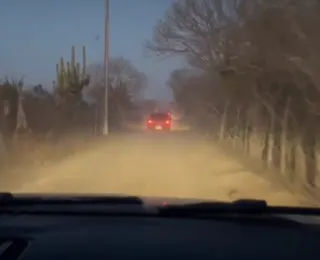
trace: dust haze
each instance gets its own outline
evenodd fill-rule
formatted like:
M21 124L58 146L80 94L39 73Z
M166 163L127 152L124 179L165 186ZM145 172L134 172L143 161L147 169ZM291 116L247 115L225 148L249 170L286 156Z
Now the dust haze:
M113 134L106 140L97 142L86 148L80 148L68 158L54 162L40 165L29 168L16 166L0 183L0 189L14 192L33 193L68 193L95 194L118 194L180 198L205 199L222 200L227 201L242 198L266 199L271 205L303 205L303 200L278 186L267 181L224 154L220 147L207 141L201 136L183 131L176 131L171 133L137 133Z

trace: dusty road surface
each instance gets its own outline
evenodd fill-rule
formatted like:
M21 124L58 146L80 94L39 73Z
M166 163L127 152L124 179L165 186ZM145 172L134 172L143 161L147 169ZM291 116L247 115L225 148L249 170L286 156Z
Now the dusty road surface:
M231 200L239 198L253 198L266 199L270 204L281 205L297 205L302 203L301 199L259 177L225 155L213 144L194 134L177 132L168 134L156 133L134 133L115 134L92 150L88 150L75 155L57 164L32 170L34 178L27 181L16 176L30 174L20 169L21 173L16 173L13 187L3 179L0 183L0 190L6 189L15 192L76 193L109 193L151 196L160 196L186 198L193 198L223 200Z

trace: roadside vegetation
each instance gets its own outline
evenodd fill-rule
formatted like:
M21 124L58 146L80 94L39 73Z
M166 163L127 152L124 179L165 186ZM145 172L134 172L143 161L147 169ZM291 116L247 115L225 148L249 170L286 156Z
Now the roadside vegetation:
M153 39L146 43L146 48L153 53L168 56L177 55L185 58L187 66L173 72L168 83L173 92L176 103L183 109L185 114L195 126L219 140L224 147L228 146L255 160L285 179L287 183L293 184L315 193L319 184L318 161L320 102L320 39L317 26L320 21L320 2L315 0L263 0L259 1L245 0L180 0L173 3L163 19L155 26Z
M29 163L41 163L46 160L63 157L86 145L91 145L93 140L102 135L104 118L104 76L103 63L98 63L87 66L85 46L82 50L82 55L78 62L75 48L71 47L71 59L67 60L63 57L56 63L56 77L51 86L38 85L34 86L26 86L23 79L5 77L0 80L0 134L1 165L7 165ZM109 71L109 127L111 131L121 129L128 111L135 108L135 104L139 99L147 84L146 76L135 68L129 61L121 57L117 57L110 60Z

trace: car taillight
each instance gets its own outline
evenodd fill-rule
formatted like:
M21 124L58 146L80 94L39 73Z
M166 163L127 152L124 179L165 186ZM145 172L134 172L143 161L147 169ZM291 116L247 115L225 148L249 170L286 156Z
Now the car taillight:
M150 124L152 123L152 120L148 120L147 123Z
M170 124L170 121L168 120L164 123L169 124Z

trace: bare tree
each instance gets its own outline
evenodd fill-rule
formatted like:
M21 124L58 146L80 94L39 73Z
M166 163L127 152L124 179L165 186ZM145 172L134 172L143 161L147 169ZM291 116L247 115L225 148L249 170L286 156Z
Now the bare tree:
M319 23L320 3L314 0L299 1L295 0L267 1L232 0L228 1L218 0L180 0L172 4L163 21L159 21L155 28L153 40L147 43L146 47L158 55L183 55L193 68L199 68L203 71L196 78L184 70L173 73L169 82L178 103L185 106L192 113L197 116L201 113L213 113L220 116L220 138L232 137L235 149L239 140L247 154L252 154L253 140L260 139L262 143L261 158L267 167L277 168L293 182L293 176L297 177L299 164L303 164L304 180L311 188L316 185L317 172L316 163L317 131L319 127L319 62L319 38L315 24ZM207 106L213 109L202 109ZM303 151L299 156L299 149Z
M109 96L108 94L109 102L109 118L111 125L119 127L125 119L129 110L133 108L133 104L138 101L147 86L147 82L146 75L139 71L127 60L122 57L111 59L109 69ZM104 68L102 63L97 63L89 66L89 72L91 80L91 84L89 90L88 95L97 105L96 115L97 127L101 132L103 118L104 90Z
M109 81L112 86L118 85L123 82L128 88L129 93L134 99L138 99L146 88L147 86L147 78L145 74L137 70L135 66L129 61L121 57L117 57L119 58L114 58L110 60L109 71ZM102 63L96 63L89 66L88 70L91 77L91 88L104 88L104 67ZM94 89L91 93L95 96Z

